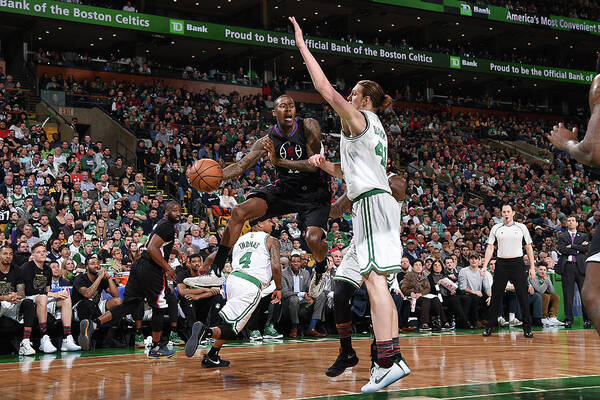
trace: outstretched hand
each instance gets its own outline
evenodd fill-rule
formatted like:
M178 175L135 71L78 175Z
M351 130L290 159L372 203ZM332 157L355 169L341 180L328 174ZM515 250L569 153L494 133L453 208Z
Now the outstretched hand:
M573 130L566 129L563 123L559 123L559 126L554 126L552 131L546 136L556 148L564 151L568 150L567 144L572 141L577 143L578 135L578 129L573 127Z
M325 157L321 154L315 154L308 159L310 165L315 166L313 167L323 168L323 165L324 167L326 161Z
M295 18L296 17L289 17L289 20L292 24L294 28L295 39L297 47L300 47L305 45L303 37L303 34L301 29Z

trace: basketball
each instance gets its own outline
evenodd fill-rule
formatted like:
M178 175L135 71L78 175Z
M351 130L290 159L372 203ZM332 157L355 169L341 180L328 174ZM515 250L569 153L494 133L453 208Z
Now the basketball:
M193 164L186 174L189 182L192 187L201 192L211 192L217 189L221 184L223 177L223 171L220 165L215 161L211 159L200 159Z

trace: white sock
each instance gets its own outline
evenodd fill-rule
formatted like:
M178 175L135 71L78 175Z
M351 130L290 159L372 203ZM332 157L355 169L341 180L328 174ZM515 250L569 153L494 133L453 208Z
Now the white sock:
M509 313L509 321L511 321L515 319L515 313Z

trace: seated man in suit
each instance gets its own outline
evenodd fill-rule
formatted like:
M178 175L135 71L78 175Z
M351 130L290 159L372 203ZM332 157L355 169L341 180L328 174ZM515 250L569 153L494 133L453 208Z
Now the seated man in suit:
M297 337L300 314L306 315L311 313L311 319L305 334L307 336L321 337L326 335L316 331L316 324L318 320L322 320L324 315L324 308L326 301L326 297L325 293L321 293L317 298L313 298L308 294L310 285L311 277L308 271L301 269L302 260L299 254L292 254L289 267L282 271L282 304L283 314L288 316L291 321L291 329L288 337Z
M585 276L586 265L585 260L589 245L587 234L579 232L577 230L578 223L574 215L567 218L567 225L568 231L559 235L558 242L558 248L561 255L555 269L555 272L562 275L562 282L565 316L565 328L571 328L573 321L573 303L575 284L579 287L580 294L583 287ZM591 322L586 312L585 308L582 307L585 328L591 328Z

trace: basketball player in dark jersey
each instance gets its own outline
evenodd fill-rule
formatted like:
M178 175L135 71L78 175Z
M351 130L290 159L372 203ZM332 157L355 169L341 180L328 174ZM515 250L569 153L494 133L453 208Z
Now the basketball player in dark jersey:
M148 358L172 358L175 352L167 348L166 343L160 342L164 314L168 307L166 296L166 284L167 278L176 281L175 271L168 263L169 257L174 244L175 232L175 225L181 220L181 206L175 201L171 201L166 206L165 218L157 224L148 238L147 247L133 265L124 293L124 300L122 304L114 307L96 319L92 320L85 319L81 321L79 343L83 350L89 350L91 346L91 339L94 332L99 326L106 324L113 320L117 321L129 314L135 313L145 298L152 309L152 346L148 354Z
M597 74L591 84L588 97L591 114L584 139L579 142L577 128L570 130L564 127L562 123L554 127L548 138L556 148L567 152L578 161L589 166L600 166L600 53L597 62ZM581 293L583 303L596 329L600 335L600 227L597 224L590 247L589 256L586 262L586 274L584 283Z
M311 295L318 295L320 290L316 287L322 286L322 275L327 269L327 256L328 246L324 239L331 202L331 195L326 177L319 168L309 165L308 157L321 152L321 130L317 121L311 118L303 119L297 118L294 99L287 95L282 95L275 100L273 113L277 123L269 129L268 133L254 144L250 152L239 162L225 168L223 172L223 180L238 178L264 156L268 154L278 173L278 178L274 183L250 193L246 201L233 208L230 219L218 249L212 268L219 276L227 257L240 234L245 221L265 216L270 217L279 216L291 213L298 213L301 229L306 228L305 240L316 261L315 272L311 289Z

